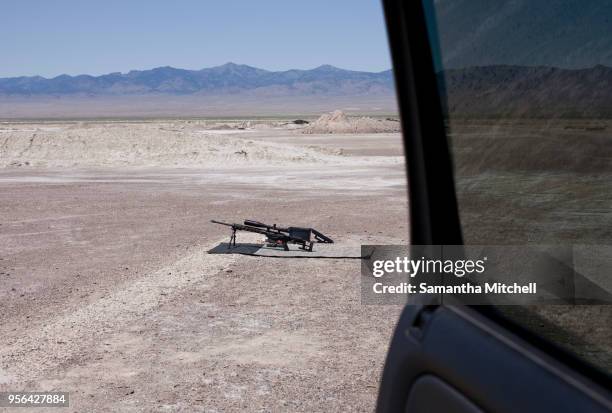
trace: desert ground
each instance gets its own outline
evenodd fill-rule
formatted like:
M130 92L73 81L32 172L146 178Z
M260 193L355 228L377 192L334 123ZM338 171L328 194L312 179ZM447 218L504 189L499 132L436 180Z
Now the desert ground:
M282 259L233 255L210 255L207 251L230 237L227 228L209 223L212 218L232 222L250 218L272 223L313 226L342 244L407 242L407 202L401 141L396 121L384 119L348 121L336 112L321 121L300 125L285 119L177 120L2 122L0 126L0 389L29 391L54 390L70 392L70 411L372 411L387 347L400 307L360 305L358 259ZM255 240L239 233L239 242Z
M229 239L228 229L208 222L212 219L235 222L245 219L316 227L342 245L406 243L408 231L404 163L398 122L391 117L348 117L338 111L296 123L295 118L24 121L0 124L0 390L69 390L73 411L372 411L387 347L400 307L360 304L358 259L289 259L207 254L209 249ZM449 126L465 242L479 245L565 244L606 245L610 237L610 122L598 120L453 120ZM503 309L509 316L605 370L612 368L611 306L546 306ZM259 241L257 237L239 235L239 242Z

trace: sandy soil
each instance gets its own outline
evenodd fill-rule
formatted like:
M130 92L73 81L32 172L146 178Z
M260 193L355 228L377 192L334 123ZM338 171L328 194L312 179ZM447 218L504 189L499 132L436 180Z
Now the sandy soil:
M1 124L0 137L0 237L0 390L61 390L71 392L71 411L372 411L387 345L400 308L362 306L359 294L359 262L355 260L293 260L206 254L207 249L229 238L226 229L209 223L210 219L236 220L249 218L272 222L312 225L342 243L405 242L407 230L405 182L399 135L307 135L271 124L264 128L215 133L210 123L174 122Z

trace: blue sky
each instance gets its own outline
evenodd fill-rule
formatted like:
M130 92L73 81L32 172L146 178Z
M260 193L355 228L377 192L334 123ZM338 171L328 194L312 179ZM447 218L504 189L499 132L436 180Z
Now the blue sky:
M150 1L112 0L97 1L79 0L3 0L1 5L0 32L0 77L27 75L55 76L66 73L72 75L85 73L97 75L117 71L125 72L134 69L145 69L167 65L189 69L199 69L232 61L272 70L283 70L293 68L310 68L325 64L356 70L380 71L391 68L380 0L200 0Z

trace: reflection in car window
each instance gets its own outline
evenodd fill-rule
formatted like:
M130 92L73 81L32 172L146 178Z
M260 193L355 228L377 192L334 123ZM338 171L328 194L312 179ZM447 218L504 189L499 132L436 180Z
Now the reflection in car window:
M609 24L612 19L612 3L601 1L556 0L547 2L534 2L527 0L492 2L481 0L440 0L426 3L431 11L429 30L438 33L440 67L438 74L454 161L459 208L465 243L479 245L612 245L612 92L612 31ZM506 307L502 311L525 326L569 349L608 372L612 369L612 308L608 306Z

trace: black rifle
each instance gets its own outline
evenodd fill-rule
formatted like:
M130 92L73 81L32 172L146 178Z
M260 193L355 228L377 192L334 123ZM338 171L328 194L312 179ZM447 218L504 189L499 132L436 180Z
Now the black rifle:
M333 240L320 232L312 228L294 227L280 227L275 224L270 225L251 220L245 220L243 224L233 224L212 220L212 223L223 225L231 227L232 231L228 248L236 247L236 231L244 231L262 234L266 236L266 241L273 246L281 246L287 251L289 250L288 243L298 244L302 250L312 251L314 242L327 243L333 243Z

